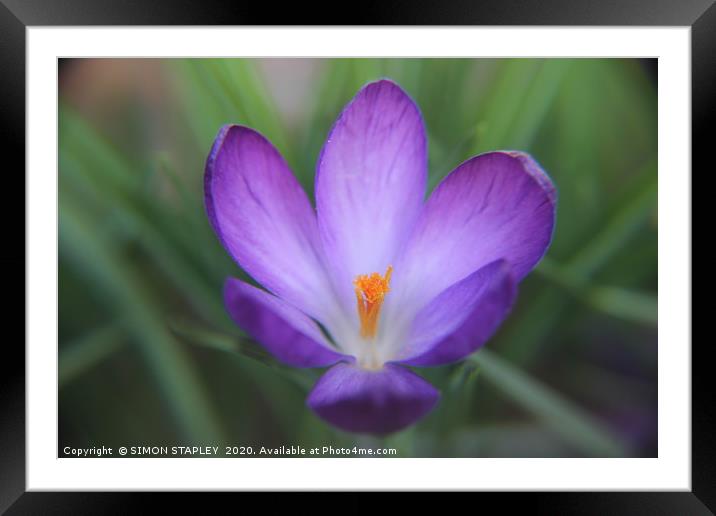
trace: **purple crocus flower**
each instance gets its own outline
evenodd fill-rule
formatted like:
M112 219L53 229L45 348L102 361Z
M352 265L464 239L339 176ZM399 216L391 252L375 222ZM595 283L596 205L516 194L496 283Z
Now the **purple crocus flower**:
M557 194L551 180L528 154L510 151L488 152L465 161L444 179L426 201L427 149L424 122L417 106L400 87L387 79L367 84L344 109L329 134L319 157L315 181L316 210L279 153L259 132L236 124L221 128L206 162L205 199L209 219L220 240L237 263L267 290L231 278L225 283L224 300L232 319L279 360L294 367L330 367L310 392L306 404L327 422L347 431L383 434L404 428L427 414L437 403L440 392L406 366L433 366L458 361L482 347L508 313L516 296L516 285L543 256L552 238Z

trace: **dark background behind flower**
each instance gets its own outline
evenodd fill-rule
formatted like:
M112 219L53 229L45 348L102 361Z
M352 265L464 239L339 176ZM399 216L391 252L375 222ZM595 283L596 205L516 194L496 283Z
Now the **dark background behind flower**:
M657 118L655 61L612 59L517 59L163 60L61 60L60 70L59 243L59 446L208 445L394 446L400 456L657 456ZM482 151L513 148L530 152L552 176L560 191L555 238L546 258L522 284L515 310L491 341L467 362L420 371L444 393L441 405L420 424L384 439L342 433L324 424L304 406L305 395L320 372L281 367L231 323L222 306L221 287L226 276L242 276L209 227L203 205L203 164L219 126L233 121L258 129L279 148L310 196L316 159L331 124L362 84L383 76L394 79L416 100L426 121L430 145L430 189L462 160Z

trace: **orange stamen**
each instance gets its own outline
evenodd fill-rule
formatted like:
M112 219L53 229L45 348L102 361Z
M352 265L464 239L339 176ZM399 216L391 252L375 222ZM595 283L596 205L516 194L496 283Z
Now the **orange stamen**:
M368 275L359 275L353 280L357 301L357 308L361 326L360 333L363 338L370 339L374 338L376 334L379 317L385 294L390 291L389 286L392 270L392 266L388 266L385 275L383 276L376 272Z

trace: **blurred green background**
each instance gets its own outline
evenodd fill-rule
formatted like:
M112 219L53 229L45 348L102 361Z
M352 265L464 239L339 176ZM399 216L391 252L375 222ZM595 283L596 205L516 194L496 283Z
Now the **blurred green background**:
M522 457L657 456L657 118L655 61L614 59L347 59L183 60L85 59L59 62L59 441L62 446L203 445L285 446L395 446L399 456L517 456ZM236 122L258 129L281 150L308 193L312 196L314 168L321 145L340 110L364 83L382 77L393 78L416 100L426 120L430 146L430 189L458 163L479 152L500 149L527 150L540 162L558 186L560 196L554 241L545 259L522 284L514 311L487 346L461 364L417 371L442 390L443 398L437 409L418 425L384 439L343 433L324 424L303 405L306 394L322 371L289 369L277 363L230 321L222 305L221 288L226 276L246 277L221 247L207 221L203 204L203 165L214 137L222 124Z

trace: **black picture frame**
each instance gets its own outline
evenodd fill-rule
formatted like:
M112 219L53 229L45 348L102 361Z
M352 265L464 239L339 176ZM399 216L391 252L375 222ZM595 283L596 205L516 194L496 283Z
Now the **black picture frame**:
M4 239L8 244L1 258L6 278L23 294L7 303L5 321L19 327L25 319L25 291L25 224L20 225L18 213L25 213L25 179L19 172L25 165L25 27L43 25L229 25L302 23L317 25L316 12L303 5L258 9L259 4L235 3L224 5L210 1L182 0L128 0L121 2L106 0L0 0L0 120L2 149L5 162ZM637 0L609 2L567 0L533 1L508 0L435 2L408 0L364 3L347 18L337 3L330 9L321 11L326 25L524 25L691 26L692 45L692 168L704 167L711 145L708 129L714 125L716 81L716 7L713 0ZM716 448L713 437L716 406L710 398L714 383L707 354L711 343L706 340L692 344L692 492L590 493L534 493L520 496L501 494L499 502L506 511L522 505L532 513L565 514L716 514ZM9 514L85 514L145 512L147 495L120 493L25 493L25 353L19 339L5 338L0 363L0 511ZM469 496L487 497L493 494L474 493ZM11 167L8 157L18 158Z

